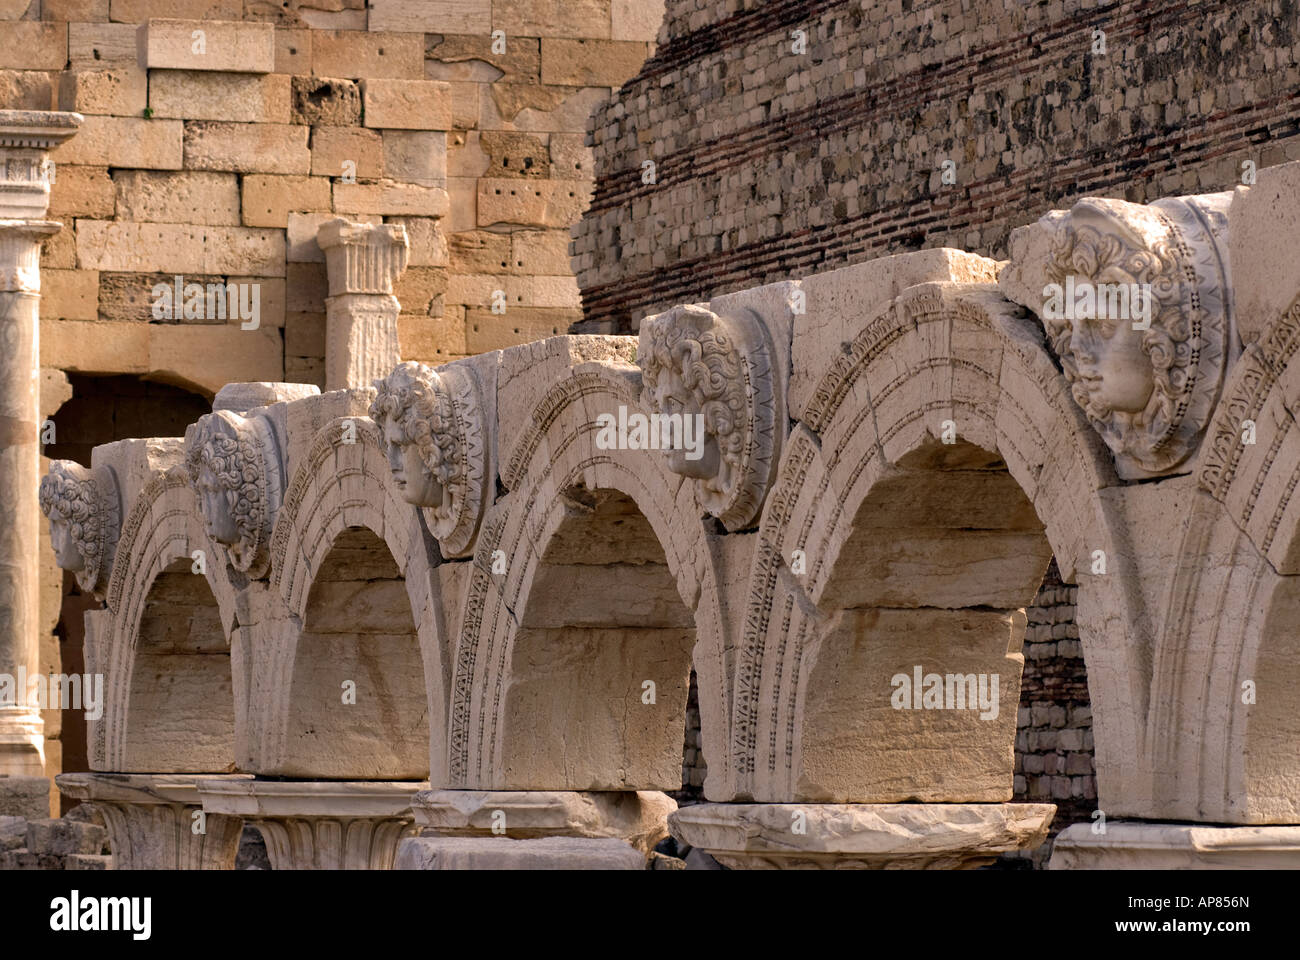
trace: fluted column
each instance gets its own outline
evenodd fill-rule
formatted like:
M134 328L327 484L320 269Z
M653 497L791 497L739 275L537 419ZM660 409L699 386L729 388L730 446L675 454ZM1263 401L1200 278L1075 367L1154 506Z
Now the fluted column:
M339 218L320 225L317 239L326 259L329 293L326 303L326 390L372 386L372 381L385 377L400 361L397 322L400 306L393 294L393 285L407 265L409 250L405 226L355 223Z
M37 707L28 702L20 679L38 674L39 548L39 311L41 242L58 231L62 225L42 219L48 207L52 169L48 152L75 133L82 119L79 114L38 111L0 111L0 673L10 678L6 688L17 694L0 702L0 775L43 775L44 748L41 716Z

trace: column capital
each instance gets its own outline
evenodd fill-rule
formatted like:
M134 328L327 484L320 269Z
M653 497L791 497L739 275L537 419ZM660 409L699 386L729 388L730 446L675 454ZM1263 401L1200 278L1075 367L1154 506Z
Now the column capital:
M353 294L393 295L393 285L405 269L409 258L409 247L405 227L400 225L355 223L342 218L337 218L321 224L316 239L326 258L330 297Z
M78 113L49 111L0 110L0 220L41 220L49 207L50 183L54 180L53 165L49 158L49 152L74 135L84 118Z

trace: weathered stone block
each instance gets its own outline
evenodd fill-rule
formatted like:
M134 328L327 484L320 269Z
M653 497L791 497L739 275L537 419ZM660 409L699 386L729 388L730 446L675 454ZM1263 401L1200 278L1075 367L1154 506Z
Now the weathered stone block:
M637 73L648 55L647 44L638 42L549 38L542 38L541 43L542 82L546 84L577 86L619 86Z
M201 120L284 124L290 122L290 77L277 74L260 75L243 73L203 73L180 70L153 70L149 80L149 104L157 117Z
M229 21L150 19L139 27L137 38L140 65L150 69L165 69L259 73L272 73L275 63L274 27L270 24Z
M104 116L86 116L77 135L55 150L51 157L58 163L165 170L178 170L182 168L184 124L177 120L160 120Z
M51 188L49 214L51 218L87 217L97 219L112 219L115 211L115 192L113 180L109 177L107 168L62 164L56 168L56 181Z
M665 5L664 0L611 0L611 38L614 40L654 42L664 19Z
M527 182L511 179L480 179L477 190L477 219L480 226L505 223L550 227L568 226L577 222L590 201L592 185L584 181L566 181L562 180Z
M68 27L68 53L71 67L99 70L127 64L140 70L137 58L136 23L99 23L69 22Z
M361 99L358 85L355 81L320 77L296 76L292 78L294 122L299 123L342 126L355 126L361 122Z
M420 80L424 77L423 37L417 33L374 33L346 30L321 30L312 33L312 73L317 76L357 79L397 79Z
M173 17L194 20L236 20L242 16L243 5L241 0L111 0L110 15L111 20L129 23L139 23L155 17Z
M26 842L28 850L39 853L62 856L79 854L88 855L100 855L107 835L105 828L96 824L79 822L63 819L36 819L27 822Z
M310 168L311 156L307 146L308 128L300 125L252 124L195 121L185 124L184 139L184 156L186 169L232 171L244 173L307 174Z
M372 214L404 216L445 216L448 209L448 195L446 190L438 188L385 180L375 184L350 184L337 181L333 182L333 204L336 212L347 214L367 213Z
M321 126L312 129L311 140L311 175L340 178L350 171L353 177L364 180L377 179L384 177L382 135L375 131L352 127Z
M331 210L331 192L329 179L321 177L288 177L257 174L248 174L243 179L243 222L245 226L262 227L287 227L289 212L322 212Z
M95 320L97 315L99 273L92 270L43 270L42 275L42 293L40 303L40 314L42 318L55 318L79 320Z
M548 37L572 38L577 37L610 38L611 0L520 0L494 11L493 28L506 30L507 36Z
M51 110L57 108L57 88L50 73L38 71L0 70L0 101L7 109L26 110Z
M389 31L405 33L439 33L488 34L492 28L491 7L477 0L372 0L369 18L369 30L374 31Z
M94 221L78 221L77 244L79 261L85 268L112 271L184 274L188 273L280 276L284 274L284 236L282 231L234 227Z
M547 179L552 173L548 150L543 138L532 134L503 131L482 131L479 137L480 150L489 158L489 165L480 175L491 178L524 178Z
M450 90L447 84L438 81L366 78L362 83L365 126L371 128L389 128L445 131L452 128Z
M446 133L433 131L388 129L383 131L384 169L386 176L396 180L428 186L446 187Z
M148 79L146 71L138 67L124 64L113 69L99 70L71 70L60 77L59 98L59 109L87 114L138 116L144 111L148 100Z
M0 21L0 65L12 70L63 70L68 59L68 41L67 24L36 21L19 20L15 21Z
M240 194L238 177L232 173L191 171L177 172L158 172L134 170L115 170L112 182L116 189L116 207L122 220L144 222L238 226L240 222Z

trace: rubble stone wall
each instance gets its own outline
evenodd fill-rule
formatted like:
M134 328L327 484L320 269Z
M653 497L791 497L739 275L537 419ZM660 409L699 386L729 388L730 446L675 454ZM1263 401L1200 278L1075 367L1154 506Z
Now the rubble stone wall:
M778 0L671 0L656 55L591 121L598 185L573 247L588 332L633 332L641 318L680 303L914 249L946 245L1004 259L1010 230L1085 195L1144 202L1158 196L1223 190L1243 182L1243 160L1261 168L1300 158L1300 37L1295 0L1181 3L1069 2L972 4L963 0ZM654 183L645 182L646 162L654 162ZM952 183L944 183L944 162L951 161ZM794 53L802 30L807 52Z

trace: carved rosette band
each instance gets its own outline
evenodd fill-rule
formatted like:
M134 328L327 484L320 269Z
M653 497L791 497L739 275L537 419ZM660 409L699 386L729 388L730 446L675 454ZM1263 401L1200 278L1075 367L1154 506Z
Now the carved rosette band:
M262 416L244 417L227 409L206 415L187 428L185 440L185 468L211 540L225 549L231 567L253 580L264 576L269 569L271 532L283 495L283 469L271 426Z
M122 513L119 492L115 477L107 467L87 468L69 460L54 460L40 484L39 499L41 510L50 522L52 540L60 568L72 571L81 589L101 595L106 591L120 534Z
M412 360L396 366L385 379L374 381L377 393L368 414L381 428L395 478L407 501L421 507L428 527L447 556L460 556L470 549L486 506L488 463L485 443L483 406L476 377L469 368L450 366L436 370Z
M1039 310L1076 401L1115 455L1117 471L1127 480L1154 477L1177 470L1196 452L1222 389L1228 365L1239 351L1231 310L1231 292L1226 249L1226 194L1163 199L1148 206L1095 197L1081 200L1066 214L1056 210L1038 222L1052 233L1045 269L1046 281L1068 290L1091 284L1097 290L1145 287L1150 290L1150 328L1133 328L1134 347L1145 357L1125 362L1117 348L1135 314L1074 321ZM1078 327L1086 321L1095 332L1081 335ZM1146 397L1143 402L1114 401L1120 397ZM1096 293L1099 311L1105 293Z
M678 455L670 455L670 470L694 478L698 504L732 532L755 522L774 477L780 445L773 368L774 352L767 333L761 323L719 316L701 305L682 305L641 322L637 359L642 370L642 403L657 414L701 415L707 445L716 445L716 463L705 470L690 466Z

